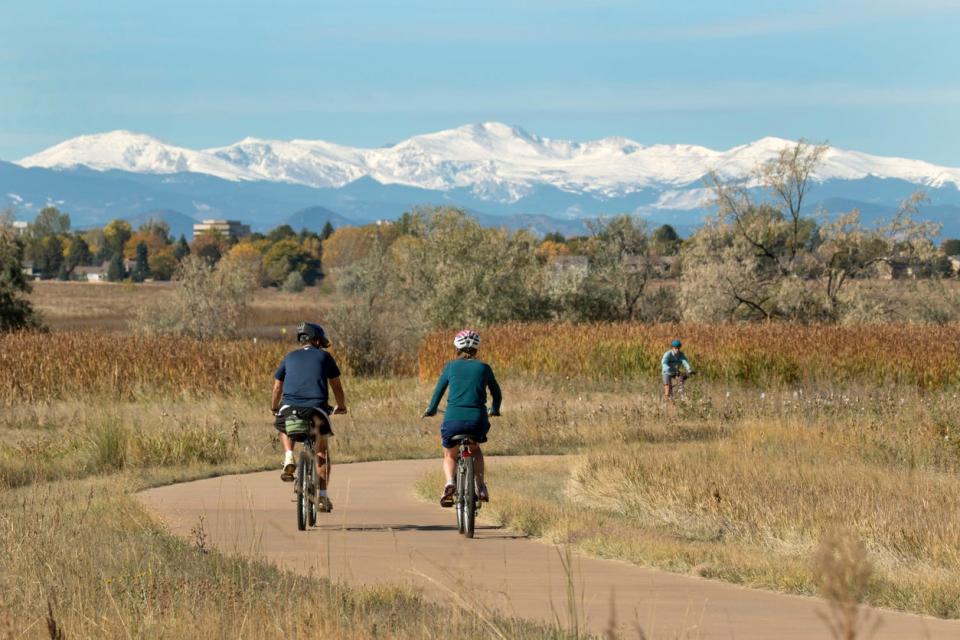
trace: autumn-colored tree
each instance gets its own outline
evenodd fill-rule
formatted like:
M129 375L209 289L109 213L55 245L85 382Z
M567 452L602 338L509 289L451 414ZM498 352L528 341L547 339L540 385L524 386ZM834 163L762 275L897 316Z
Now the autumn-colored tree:
M166 247L157 253L150 254L148 260L149 269L154 280L159 281L167 281L171 279L175 273L180 262L174 256L171 247Z
M306 280L314 262L309 253L302 248L295 239L286 239L275 243L263 259L263 266L266 282L275 285L279 285L283 283L291 272L297 271Z
M228 239L222 234L216 231L207 231L195 237L190 247L190 255L199 256L211 264L216 264L228 250L229 244Z
M559 256L570 254L570 250L566 243L563 243L552 240L545 240L540 243L535 252L536 256L542 263L546 263Z
M72 236L64 252L65 264L68 273L72 273L75 268L79 266L91 264L93 260L93 255L88 244L82 235L77 234Z
M323 244L323 257L325 266L329 269L341 268L362 261L369 253L374 244L381 237L382 231L375 225L368 225L364 227L342 227L336 230Z
M146 245L149 255L154 255L160 252L170 244L169 229L167 223L150 220L143 224L127 241L124 246L124 256L127 260L136 258L137 247L141 242Z
M122 256L124 247L126 243L130 238L132 234L132 230L130 224L124 220L113 220L103 227L103 236L104 242L102 259L110 259L116 256Z
M258 284L264 284L263 257L260 252L253 243L244 241L239 243L230 249L224 259L233 265L244 265L244 269L248 272L254 275Z

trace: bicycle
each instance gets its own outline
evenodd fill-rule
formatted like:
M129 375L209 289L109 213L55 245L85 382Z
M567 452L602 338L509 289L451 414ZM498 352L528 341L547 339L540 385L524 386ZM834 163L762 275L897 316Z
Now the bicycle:
M466 434L454 435L450 440L458 445L457 467L455 477L455 508L458 532L468 538L474 538L476 512L481 508L476 484L475 463L470 445L477 444Z
M321 501L319 492L320 488L317 480L315 442L315 435L318 431L318 427L314 425L301 439L294 440L303 442L297 464L294 481L294 492L296 497L297 523L298 530L303 531L309 526L316 526L318 511L327 512L332 510ZM325 415L324 419L329 420Z
M678 373L671 377L670 385L671 387L670 399L678 398L682 400L686 400L685 393L685 381L697 373L695 371Z

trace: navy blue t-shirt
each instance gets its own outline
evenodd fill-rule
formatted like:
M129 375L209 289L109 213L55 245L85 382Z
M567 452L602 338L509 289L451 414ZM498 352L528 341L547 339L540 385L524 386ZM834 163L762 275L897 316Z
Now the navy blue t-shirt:
M322 408L328 406L328 380L339 377L341 373L332 355L311 345L307 345L287 354L276 372L274 377L283 383L282 404L297 407Z

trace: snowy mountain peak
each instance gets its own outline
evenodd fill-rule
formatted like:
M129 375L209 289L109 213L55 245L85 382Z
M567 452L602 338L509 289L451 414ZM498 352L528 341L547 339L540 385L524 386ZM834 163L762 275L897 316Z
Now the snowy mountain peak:
M645 146L626 137L609 137L584 143L540 137L521 128L497 122L484 122L416 136L384 148L356 148L318 140L280 141L249 137L225 147L195 150L168 144L151 136L122 130L73 138L18 162L25 167L116 169L130 172L159 174L189 172L212 175L229 180L257 180L300 184L316 187L339 187L366 176L384 184L400 184L435 190L467 189L483 199L514 202L543 184L572 193L591 193L603 197L615 197L648 188L668 190L700 187L703 177L712 171L731 178L749 177L758 164L776 157L779 151L795 142L770 136L722 152L689 144ZM866 177L897 178L921 185L938 187L951 183L960 187L960 169L940 167L922 161L878 156L830 148L817 172L818 180L852 180Z
M18 162L23 167L69 168L82 166L96 170L120 170L138 173L154 173L158 174L191 172L211 175L229 180L255 180L261 178L248 170L204 153L168 144L152 136L123 130L117 130L104 133L79 136L23 159Z

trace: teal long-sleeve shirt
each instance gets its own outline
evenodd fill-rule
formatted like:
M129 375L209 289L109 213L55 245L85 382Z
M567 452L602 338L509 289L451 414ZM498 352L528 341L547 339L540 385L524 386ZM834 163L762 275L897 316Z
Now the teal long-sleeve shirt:
M689 372L693 369L682 350L675 355L672 349L666 352L663 356L661 362L662 373L665 374L675 375L679 373L681 365Z
M488 388L492 398L491 409L493 413L499 413L502 400L502 394L491 367L482 361L470 359L460 359L447 362L438 381L426 413L430 415L435 413L445 392L449 389L446 411L444 417L444 421L475 421L486 420L487 415L486 404L487 396L486 392Z

